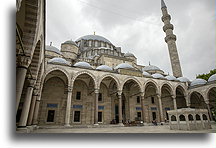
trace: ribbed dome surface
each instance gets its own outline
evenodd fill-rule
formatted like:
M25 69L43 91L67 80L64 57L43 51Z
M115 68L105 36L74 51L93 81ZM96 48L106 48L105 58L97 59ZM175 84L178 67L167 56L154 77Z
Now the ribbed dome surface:
M92 69L91 65L89 63L85 62L78 62L73 65L73 66L77 67L82 68Z
M190 85L191 86L203 85L207 83L207 81L203 79L196 79L192 81Z
M145 66L143 69L143 71L148 71L146 72L151 71L156 71L161 69L159 68L158 67L153 65L148 65L150 66Z
M112 68L106 65L101 65L96 68L97 70L106 71L112 71Z
M208 82L215 81L216 81L216 74L212 75L210 78L209 76Z
M134 67L127 63L122 63L118 65L113 69L134 69Z
M181 82L190 82L190 80L188 78L184 77L180 77L176 79L179 80Z
M112 44L109 40L101 36L97 35L85 35L87 36L83 36L76 40L76 42L80 41L81 40L94 40L106 42L110 44Z
M174 81L178 81L178 79L176 77L169 75L165 77L167 80Z
M159 79L164 79L164 76L158 73L156 73L151 75L153 76L151 77Z
M49 60L48 59L48 63L61 64L70 66L69 65L71 64L69 62L62 58L56 57L54 58L53 58Z
M59 49L53 46L46 45L46 48L44 48L48 51L50 51L54 52L58 54L62 54Z
M125 53L124 56L127 57L135 57L134 54L127 52L129 53Z

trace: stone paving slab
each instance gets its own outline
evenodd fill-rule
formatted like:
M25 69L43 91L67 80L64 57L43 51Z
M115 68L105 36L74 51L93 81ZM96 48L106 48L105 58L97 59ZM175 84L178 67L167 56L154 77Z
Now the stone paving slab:
M45 129L38 129L33 131L32 133L216 133L216 125L212 125L212 129L206 130L187 131L179 130L171 130L170 131L169 126L165 125L163 126L151 126L133 127L117 127L111 128L113 127L103 128L69 128L67 129L63 128Z

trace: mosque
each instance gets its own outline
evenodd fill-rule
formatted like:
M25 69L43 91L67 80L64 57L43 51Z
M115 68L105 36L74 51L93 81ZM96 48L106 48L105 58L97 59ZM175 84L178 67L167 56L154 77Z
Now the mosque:
M132 53L123 53L120 47L115 45L109 40L104 37L97 35L86 35L81 37L74 41L70 40L63 42L60 49L50 45L45 46L45 2L38 0L17 0L16 44L16 51L17 55L16 74L17 81L16 86L16 122L17 128L23 128L31 126L65 126L104 125L116 124L122 126L131 121L139 121L145 125L152 124L152 120L162 123L168 121L170 117L167 112L170 110L175 110L184 108L207 109L207 114L192 115L194 120L207 120L215 121L215 108L216 88L215 84L216 80L216 75L212 75L208 81L201 79L196 79L191 81L182 75L181 67L176 44L176 37L173 33L174 26L170 23L171 17L163 0L161 0L162 20L164 24L163 29L166 35L165 42L168 46L173 75L166 75L163 70L156 66L152 65L138 65L136 56Z

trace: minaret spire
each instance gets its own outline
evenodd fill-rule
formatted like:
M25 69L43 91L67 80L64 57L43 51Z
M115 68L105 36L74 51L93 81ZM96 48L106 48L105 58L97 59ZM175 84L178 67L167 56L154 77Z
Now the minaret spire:
M169 52L170 58L173 74L173 76L178 77L182 77L182 73L181 69L180 62L177 50L176 41L176 35L173 34L173 32L174 26L170 23L171 17L168 13L167 8L163 0L161 0L161 8L163 16L162 15L162 20L164 23L163 30L166 34L165 41L167 43Z
M165 3L164 0L161 0L161 8L167 8Z

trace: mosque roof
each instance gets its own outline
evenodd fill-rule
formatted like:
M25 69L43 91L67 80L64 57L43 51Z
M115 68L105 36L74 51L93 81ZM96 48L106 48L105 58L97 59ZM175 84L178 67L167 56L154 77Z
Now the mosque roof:
M165 77L167 80L174 81L178 81L178 79L176 77L169 75Z
M156 73L151 75L153 76L151 77L159 79L164 79L164 76L158 73Z
M148 72L144 71L143 72L143 76L150 77L152 77Z
M127 52L129 53L125 53L124 56L127 57L135 57L134 54Z
M113 69L134 69L134 67L127 63L122 63L118 65Z
M50 51L54 52L58 54L62 54L59 49L53 46L46 45L45 49L48 51Z
M190 85L190 86L203 85L207 83L207 81L203 79L196 79L192 81Z
M188 78L184 77L180 77L176 79L179 80L181 82L190 82L190 80Z
M210 76L208 80L208 82L216 81L216 74L215 74L211 76Z
M83 36L76 40L76 42L80 41L81 40L94 40L106 42L110 44L112 44L109 40L101 36L97 35L85 35L87 36Z
M159 68L158 67L153 65L148 65L150 66L145 66L143 69L143 71L148 71L146 72L151 71L156 71L161 69Z
M73 66L77 67L82 68L92 69L91 65L89 63L85 62L78 62L73 65Z
M110 71L114 70L110 67L106 65L101 65L97 67L96 70L106 71Z
M70 66L70 63L64 59L59 57L54 57L56 58L53 58L49 60L48 59L48 63L61 64L67 65Z
M71 44L77 46L78 46L74 41L70 40L67 40L69 41L65 41L65 42L61 44Z

